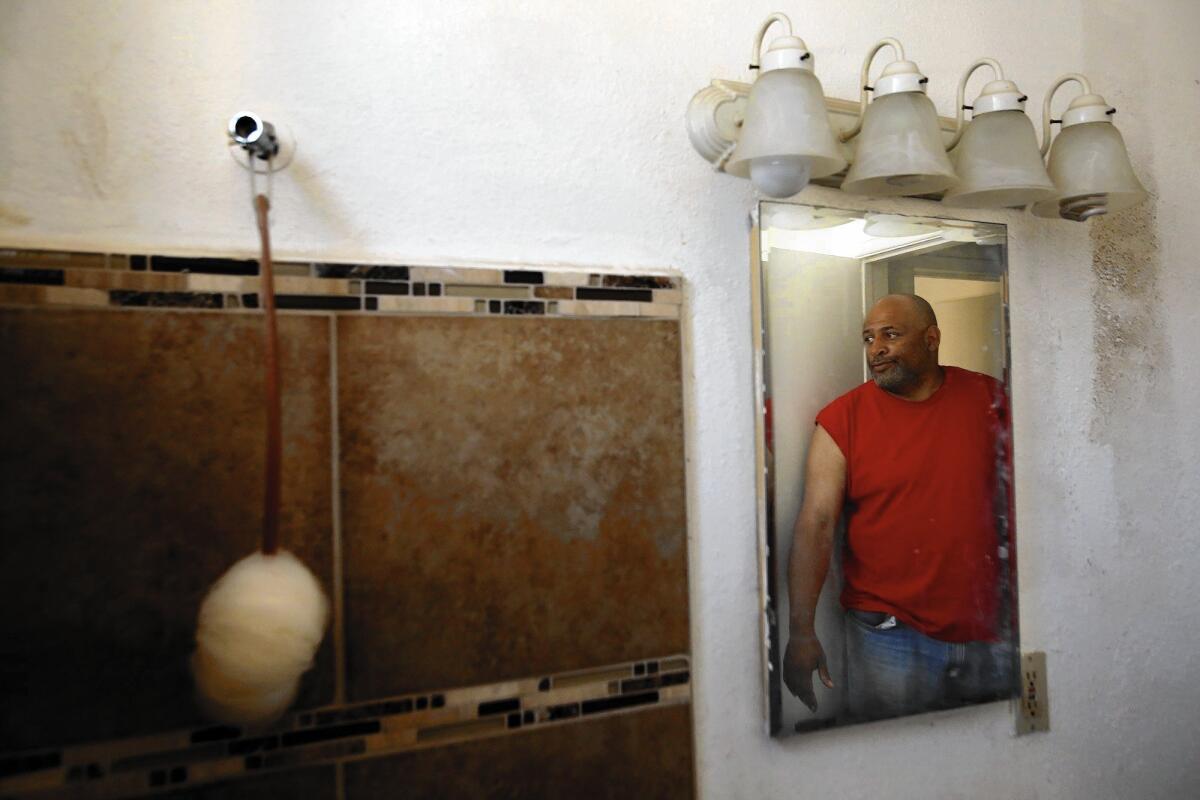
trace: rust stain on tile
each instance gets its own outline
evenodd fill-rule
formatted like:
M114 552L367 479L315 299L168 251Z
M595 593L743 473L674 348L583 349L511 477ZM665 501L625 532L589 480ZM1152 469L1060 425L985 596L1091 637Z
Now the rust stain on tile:
M679 323L637 320L381 319L347 317L338 319L339 416L346 583L349 694L355 699L470 684L636 659L649 652L687 652L688 638Z
M0 684L0 748L6 750L113 737L198 723L187 666L199 603L212 582L234 561L256 549L260 529L264 430L261 316L202 313L0 309L0 361L9 380L0 396L0 523L6 542L0 553L0 649L4 654L4 679ZM312 568L327 589L331 584L331 544L329 354L327 319L288 315L280 318L285 418L283 541ZM302 689L301 705L324 704L332 699L332 653L327 639Z

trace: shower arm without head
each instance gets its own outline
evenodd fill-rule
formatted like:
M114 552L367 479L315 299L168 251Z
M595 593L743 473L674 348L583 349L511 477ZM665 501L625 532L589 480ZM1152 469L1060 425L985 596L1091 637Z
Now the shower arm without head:
M266 320L265 363L266 412L267 420L263 522L261 550L266 555L273 555L279 550L279 521L281 510L282 418L278 333L269 232L270 184L274 169L273 161L281 149L274 126L253 113L243 112L233 116L227 125L230 142L248 153L252 196L261 246L260 269L260 294ZM255 181L258 171L254 166L254 159L265 160L268 185L267 194L257 193Z

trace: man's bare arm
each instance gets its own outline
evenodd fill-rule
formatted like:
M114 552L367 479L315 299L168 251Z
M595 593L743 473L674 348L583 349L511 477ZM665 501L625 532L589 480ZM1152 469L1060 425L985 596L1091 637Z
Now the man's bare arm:
M828 572L835 528L844 500L846 465L842 452L824 428L816 426L807 459L804 497L794 530L788 573L790 635L784 658L784 682L790 690L815 712L816 702L811 680L812 671L817 669L824 684L832 688L823 650L815 634L815 614L818 600Z

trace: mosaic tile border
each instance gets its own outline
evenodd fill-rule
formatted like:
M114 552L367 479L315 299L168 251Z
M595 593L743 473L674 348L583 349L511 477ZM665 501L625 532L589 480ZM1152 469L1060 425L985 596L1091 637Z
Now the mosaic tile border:
M42 798L107 798L156 795L189 786L323 763L338 763L475 740L546 726L580 723L595 718L690 702L690 661L684 654L505 682L299 711L267 731L244 731L236 727L217 726L12 755L0 759L0 796Z
M678 276L561 272L544 270L393 266L319 262L283 262L275 264L277 306L282 310L422 314L459 314L489 316L539 315L561 317L603 317L679 319L683 296L681 280ZM257 260L0 249L0 305L230 309L258 309L260 284Z

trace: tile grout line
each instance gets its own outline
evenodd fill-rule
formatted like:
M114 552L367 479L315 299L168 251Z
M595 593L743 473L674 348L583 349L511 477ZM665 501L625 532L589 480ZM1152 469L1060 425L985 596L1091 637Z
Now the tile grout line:
M331 497L332 525L333 616L333 642L335 653L335 684L334 703L345 703L346 677L344 623L343 572L340 479L340 445L338 389L338 342L337 315L329 314L330 369Z

